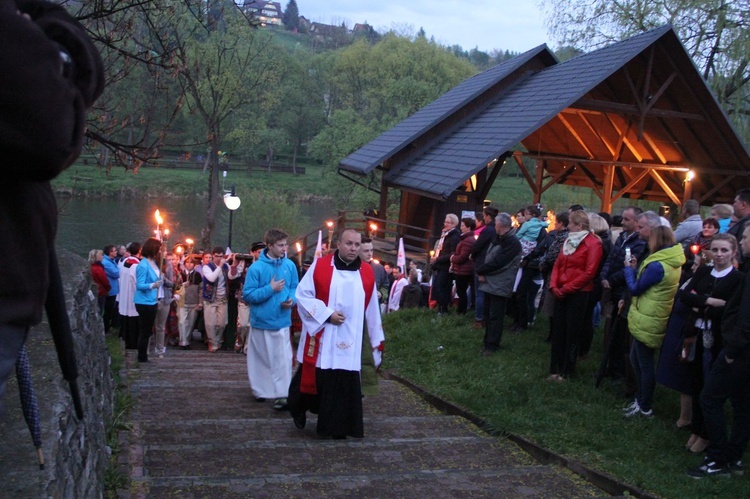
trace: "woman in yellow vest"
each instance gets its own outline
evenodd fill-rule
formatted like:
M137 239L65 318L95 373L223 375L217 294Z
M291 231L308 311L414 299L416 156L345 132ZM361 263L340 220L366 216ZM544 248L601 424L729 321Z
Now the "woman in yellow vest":
M628 327L633 337L630 358L635 374L637 391L636 400L625 409L625 416L629 418L640 416L648 418L653 416L652 405L655 386L655 350L661 346L666 331L666 327L680 279L681 267L685 262L684 250L680 244L676 244L674 234L670 227L660 226L651 229L648 241L649 254L639 266L635 257L625 262L625 278L632 300L628 314Z

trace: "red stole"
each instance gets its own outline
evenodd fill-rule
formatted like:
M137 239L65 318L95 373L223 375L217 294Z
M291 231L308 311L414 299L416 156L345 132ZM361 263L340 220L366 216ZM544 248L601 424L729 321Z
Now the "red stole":
M317 395L316 376L315 370L320 348L320 340L323 333L323 328L314 335L307 334L304 347L300 392L308 394ZM318 259L313 272L313 278L316 298L329 306L329 295L334 267L333 262L334 253ZM365 294L365 310L372 296L375 280L374 273L370 265L361 262L359 272Z

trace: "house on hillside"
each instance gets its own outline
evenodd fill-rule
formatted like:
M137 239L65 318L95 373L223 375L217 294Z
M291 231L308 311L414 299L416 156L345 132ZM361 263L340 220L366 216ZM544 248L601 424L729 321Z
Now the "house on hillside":
M262 26L281 26L283 12L280 3L256 0L245 0L241 7L244 12L251 15L260 22Z

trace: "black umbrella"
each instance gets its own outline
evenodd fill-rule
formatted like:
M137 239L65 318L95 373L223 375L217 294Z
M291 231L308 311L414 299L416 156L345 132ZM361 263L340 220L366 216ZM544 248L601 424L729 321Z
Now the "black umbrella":
M624 306L620 305L617 310L610 329L610 333L609 340L606 345L604 358L603 358L599 368L595 375L595 387L599 388L604 377L606 376L607 370L616 342L618 323L620 319L620 314Z
M26 343L21 348L15 366L23 414L32 436L33 442L37 450L37 454L40 469L44 469L44 458L42 450L42 443L39 411L37 398L34 390L30 372L30 366Z
M83 419L83 411L77 383L78 372L73 339L66 307L62 281L55 252L53 248L49 253L49 276L50 282L45 307L63 376L68 381L77 419Z

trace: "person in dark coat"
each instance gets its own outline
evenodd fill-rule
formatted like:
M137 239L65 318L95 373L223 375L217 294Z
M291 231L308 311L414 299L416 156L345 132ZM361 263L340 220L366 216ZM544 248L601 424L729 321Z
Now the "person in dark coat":
M26 340L29 328L42 320L42 309L46 306L53 335L62 350L58 350L65 377L74 388L77 370L54 244L57 225L57 208L50 181L74 162L80 153L86 121L86 111L101 93L104 87L103 66L99 55L83 27L59 5L39 0L0 0L0 159L5 176L0 189L0 237L8 254L13 255L13 264L0 267L0 409L6 381ZM75 390L73 395L77 413L80 407Z
M418 275L416 270L413 269L409 271L409 279L408 277L409 284L403 288L401 292L399 309L414 308L418 308L422 306L422 301L423 295L421 287L418 280Z
M458 217L453 213L446 215L443 225L443 229L441 236L436 245L435 256L432 257L430 261L433 271L432 297L438 302L438 311L441 315L447 312L451 299L453 275L450 271L450 257L455 251L460 241L460 235L457 227L459 222Z
M452 273L454 274L456 285L456 291L458 295L458 314L465 314L468 306L468 290L474 278L474 263L470 258L471 248L475 242L474 233L475 222L473 218L462 218L460 225L460 241L457 246L454 254L450 257Z
M483 226L475 229L475 234L479 234L470 252L470 257L476 266L482 263L488 247L494 239L496 235L495 228L495 218L498 213L498 209L488 206L482 210ZM484 292L479 289L479 284L477 276L475 271L474 278L475 300L475 318L474 327L480 329L484 327L484 318L483 314L484 304Z

